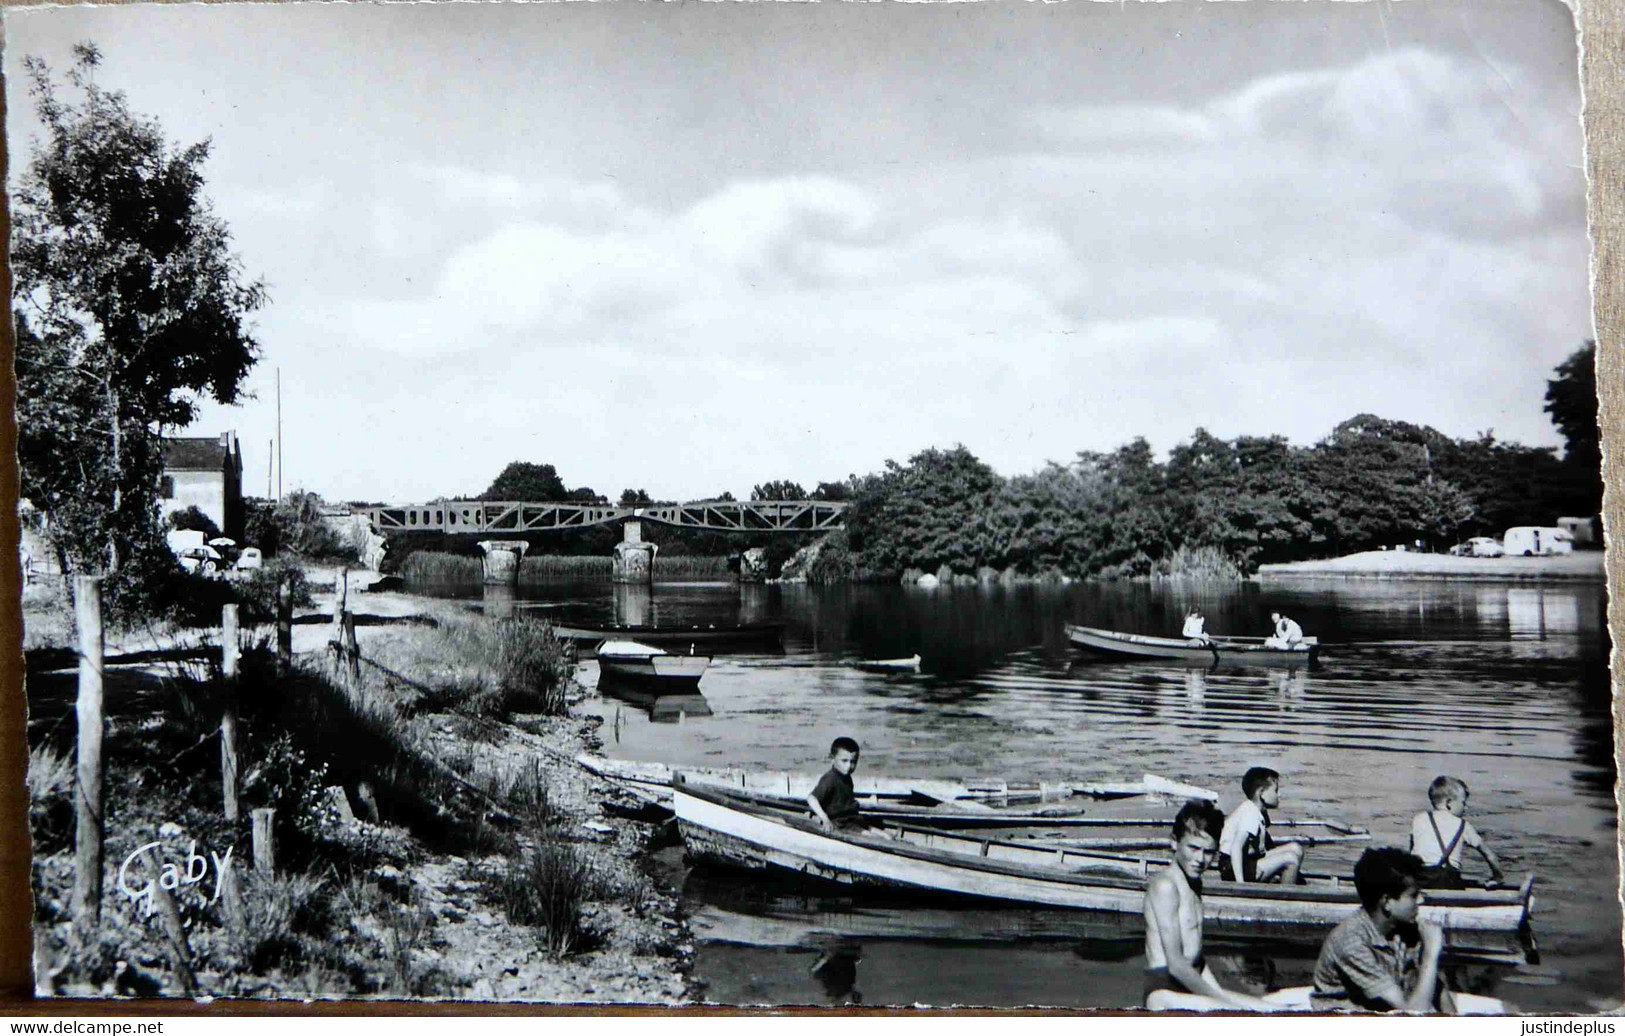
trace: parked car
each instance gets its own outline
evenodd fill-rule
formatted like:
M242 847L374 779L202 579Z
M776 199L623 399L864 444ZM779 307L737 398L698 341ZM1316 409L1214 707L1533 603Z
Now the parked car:
M1450 549L1449 554L1459 556L1484 557L1502 557L1504 553L1501 543L1492 537L1478 536L1456 545Z
M205 575L212 575L224 566L224 558L217 550L207 545L184 548L178 555L182 567L189 573L201 573Z
M240 570L258 569L263 567L263 558L261 548L253 547L244 547L236 560L235 567Z

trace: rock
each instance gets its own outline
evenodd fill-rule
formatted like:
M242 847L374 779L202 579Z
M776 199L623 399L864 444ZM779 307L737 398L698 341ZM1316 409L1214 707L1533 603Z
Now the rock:
M599 834L612 834L614 829L609 825L595 821L587 821L582 823L582 827L587 830Z
M936 575L929 573L925 573L920 576L916 582L918 586L925 588L934 588L940 585L940 580Z
M325 789L329 804L335 812L340 823L347 824L355 824L356 818L343 787L339 785L332 785Z
M494 999L496 994L494 987L490 980L485 978L480 978L472 986L470 992L470 998L477 999Z
M495 926L498 922L494 915L487 911L480 911L471 915L474 921L478 924L484 927L490 927Z
M378 877L391 880L395 880L400 878L400 873L399 869L392 865L386 864L373 868L373 874Z

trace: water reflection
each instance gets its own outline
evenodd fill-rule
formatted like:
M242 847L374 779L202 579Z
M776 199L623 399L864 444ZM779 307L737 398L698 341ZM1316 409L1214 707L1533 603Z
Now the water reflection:
M700 692L665 693L642 686L618 681L606 675L599 680L598 689L603 696L638 708L654 723L682 723L692 718L711 717L713 711L707 699Z

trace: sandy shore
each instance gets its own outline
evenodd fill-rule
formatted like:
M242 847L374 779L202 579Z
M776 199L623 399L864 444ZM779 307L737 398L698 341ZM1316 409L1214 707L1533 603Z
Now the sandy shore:
M1605 581L1604 554L1600 551L1585 551L1561 556L1484 558L1392 551L1369 551L1327 560L1261 565L1258 572L1259 579L1311 577L1329 577L1402 580L1409 579L1570 581Z

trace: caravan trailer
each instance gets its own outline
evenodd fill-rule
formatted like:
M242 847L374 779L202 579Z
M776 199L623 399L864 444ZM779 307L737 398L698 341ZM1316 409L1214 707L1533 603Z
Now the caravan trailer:
M1567 529L1555 527L1514 527L1507 530L1502 542L1506 556L1538 556L1562 554L1571 554L1573 550L1573 538Z

